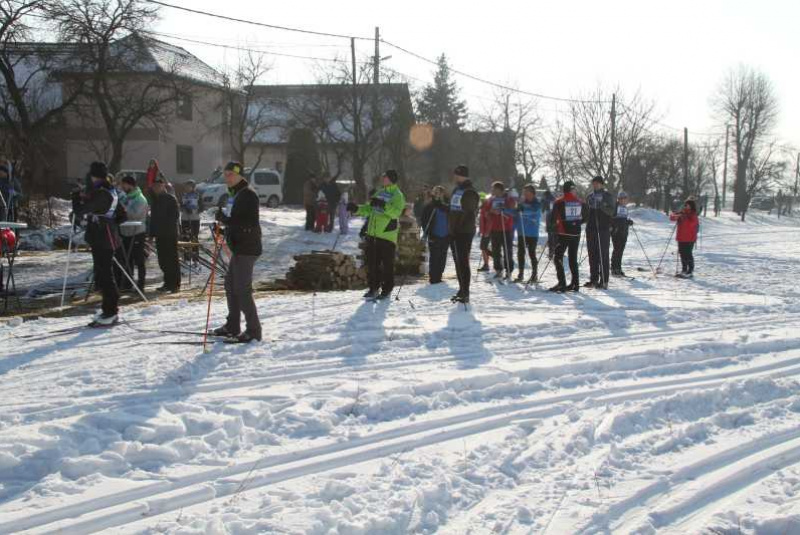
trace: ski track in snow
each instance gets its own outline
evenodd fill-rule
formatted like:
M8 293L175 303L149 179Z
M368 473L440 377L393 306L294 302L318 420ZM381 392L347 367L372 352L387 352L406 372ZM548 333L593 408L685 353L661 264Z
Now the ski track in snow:
M0 372L4 395L0 402L0 533L146 533L150 534L363 533L750 533L782 535L800 532L800 316L798 220L752 214L744 225L729 216L704 219L694 281L674 280L675 245L671 244L661 266L665 273L654 279L632 232L626 250L626 271L636 279L612 279L611 290L558 295L514 284L483 284L484 275L473 275L473 303L468 309L448 303L456 285L450 265L443 286L410 282L392 302L364 303L359 292L275 294L257 300L268 341L254 347L214 345L209 353L183 342L201 340L197 336L160 333L158 329L200 331L205 315L204 303L186 300L124 309L125 323L109 331L57 331L86 323L86 317L0 326ZM282 209L262 212L265 252L257 269L262 278L281 276L298 252L329 247L336 238L301 232L304 212ZM636 230L656 265L672 228L662 213L633 209ZM35 285L53 283L61 255L38 255L31 272ZM356 235L338 242L346 252L356 251ZM217 321L225 315L221 298L211 308ZM555 283L551 264L541 287Z

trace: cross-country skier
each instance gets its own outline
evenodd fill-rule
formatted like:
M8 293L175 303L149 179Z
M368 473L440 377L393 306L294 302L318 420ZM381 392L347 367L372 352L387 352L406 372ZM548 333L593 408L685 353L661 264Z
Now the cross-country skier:
M588 215L586 229L588 258L590 266L590 279L584 286L604 289L608 287L610 272L609 252L611 220L615 212L615 203L613 197L605 188L603 177L595 176L592 180L593 191L587 196Z
M261 229L259 214L259 197L241 174L243 169L241 163L233 161L226 165L223 172L228 191L227 205L216 212L216 219L224 228L224 238L232 254L229 262L224 284L226 294L228 313L225 324L212 332L216 336L226 336L225 343L248 343L254 340L262 341L262 330L253 296L252 283L255 262L262 253ZM245 332L241 332L241 315L245 316L246 326Z
M137 185L136 180L133 176L124 176L121 182L121 187L124 193L120 198L127 215L127 220L141 222L141 227L129 229L121 228L122 240L122 247L130 253L125 267L129 275L133 278L133 267L137 269L137 284L140 290L144 291L146 276L146 258L145 254L146 222L149 210L149 205L147 199ZM120 282L123 289L130 289L131 285L127 278L123 277Z
M489 261L491 254L491 229L489 213L490 204L486 203L487 198L485 194L481 192L480 197L481 204L479 214L479 221L480 249L482 261L482 266L476 271L481 272L487 272L490 270Z
M446 265L449 242L448 216L449 208L443 187L436 185L432 191L432 200L424 207L421 217L423 224L423 238L427 240L429 253L429 283L434 284L442 283L442 276Z
M675 275L680 278L693 278L694 264L693 249L697 240L699 228L699 220L697 214L697 206L694 200L689 199L684 204L682 211L678 213L674 212L670 215L670 220L676 222L677 226L676 238L682 266L682 272Z
M101 312L95 316L91 326L112 326L118 321L118 306L119 294L114 275L114 256L121 243L117 220L119 199L111 181L107 166L102 162L93 162L90 166L90 176L93 184L86 200L80 208L80 215L87 215L85 238L91 247L95 285L102 291L102 305Z
M160 176L155 179L152 187L153 199L149 232L150 237L155 238L159 266L163 273L163 285L157 289L158 292L175 293L179 291L181 283L181 276L178 252L178 240L180 224L180 210L178 202L175 196L168 192L166 179Z
M369 289L364 298L384 300L390 296L395 283L394 274L394 262L399 230L399 219L405 208L405 197L397 185L400 177L395 169L387 169L382 176L382 186L371 198L369 203L361 205L349 204L350 212L368 218L365 254Z
M469 170L467 166L458 165L453 172L453 178L456 184L450 199L450 210L448 220L449 232L454 261L459 283L459 291L450 299L454 302L469 303L471 273L469 257L476 228L476 217L478 212L480 197L469 179Z
M513 253L513 220L516 213L516 202L506 191L504 184L500 181L492 183L492 197L485 202L489 205L489 212L491 232L491 242L493 257L493 266L495 273L495 278L502 278L504 272L509 279L514 268Z
M617 196L617 201L616 210L611 225L611 235L613 246L613 251L611 261L611 271L612 275L624 277L626 276L622 269L622 260L628 237L629 227L633 225L633 221L628 216L628 196L624 191L620 191Z
M581 233L581 227L587 217L588 213L586 205L575 193L575 183L567 180L562 186L563 196L554 202L552 213L554 228L558 240L554 252L554 263L559 284L549 289L553 292L579 291L578 255ZM571 282L568 286L566 282L563 262L564 252L568 252L569 265L571 273Z
M539 227L541 215L541 204L536 195L536 188L531 184L526 184L523 189L523 196L517 207L518 213L514 223L518 239L517 257L519 268L517 282L524 281L526 250L530 259L532 267L531 281L536 281L538 272L536 248L538 243Z

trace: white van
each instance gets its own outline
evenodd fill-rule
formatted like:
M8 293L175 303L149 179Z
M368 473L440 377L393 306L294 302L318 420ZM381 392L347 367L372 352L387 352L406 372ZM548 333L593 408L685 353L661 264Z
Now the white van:
M283 177L277 170L265 168L253 170L245 168L244 176L248 178L250 184L258 194L261 203L273 209L281 204L283 196ZM223 174L215 172L208 181L197 186L197 191L202 195L202 205L207 206L222 206L227 203L228 193Z

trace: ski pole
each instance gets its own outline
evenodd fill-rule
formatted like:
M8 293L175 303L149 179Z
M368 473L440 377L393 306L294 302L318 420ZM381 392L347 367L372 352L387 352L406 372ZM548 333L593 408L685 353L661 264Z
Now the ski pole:
M75 214L73 213L70 219L70 233L68 243L67 259L66 264L62 288L61 305L62 310L65 303L65 298L66 288L70 264L70 256L74 232L74 228Z
M597 248L596 252L598 256L597 260L600 266L600 276L601 278L600 283L603 288L607 289L607 283L605 277L606 277L607 269L604 263L604 259L603 250L600 237L598 217L596 212L595 214L595 219L597 239Z
M214 280L216 272L216 263L220 248L219 241L219 225L215 225L213 238L215 243L214 254L212 261L212 266L210 278L208 297L207 312L206 324L203 339L203 351L207 352L207 337L210 319L210 310L214 284Z
M636 230L634 226L630 226L642 251L644 256L648 263L655 278L657 278L657 273L650 260L645 250Z
M117 266L122 272L142 299L146 302L148 302L148 300L138 286L133 280L130 274L123 267L115 255L111 257Z
M506 232L505 227L504 219L505 215L503 214L501 209L500 218L503 235L503 244L502 248L504 256L506 273L507 278L510 278L510 259L508 247L508 241Z
M677 222L676 222L668 239L664 250L662 254L656 269L657 272L660 268L662 264L664 257L665 257L671 243L673 235L675 234L677 227Z

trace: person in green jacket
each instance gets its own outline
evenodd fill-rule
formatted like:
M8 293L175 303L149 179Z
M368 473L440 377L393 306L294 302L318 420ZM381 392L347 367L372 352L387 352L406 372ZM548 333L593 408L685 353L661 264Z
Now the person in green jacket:
M357 215L368 218L365 250L369 290L364 297L368 299L376 299L383 300L390 296L394 285L394 261L399 228L399 219L405 207L405 197L397 185L399 178L396 170L390 168L382 176L383 187L375 192L368 204L356 205L352 203L348 206L349 210Z

